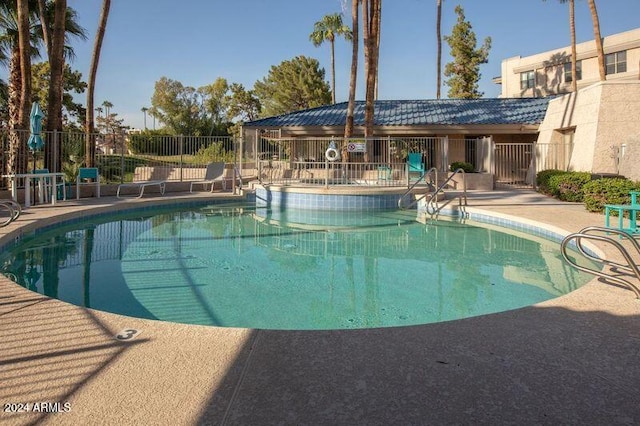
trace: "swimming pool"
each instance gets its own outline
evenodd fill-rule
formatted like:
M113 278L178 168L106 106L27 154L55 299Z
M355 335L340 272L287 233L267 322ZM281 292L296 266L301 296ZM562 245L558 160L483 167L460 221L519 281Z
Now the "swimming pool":
M556 241L451 221L427 221L412 211L332 212L265 209L249 204L221 204L150 210L90 217L24 237L21 243L7 250L1 258L3 273L28 289L75 304L129 316L193 324L272 329L338 329L400 326L446 321L519 308L569 293L592 278L565 266Z

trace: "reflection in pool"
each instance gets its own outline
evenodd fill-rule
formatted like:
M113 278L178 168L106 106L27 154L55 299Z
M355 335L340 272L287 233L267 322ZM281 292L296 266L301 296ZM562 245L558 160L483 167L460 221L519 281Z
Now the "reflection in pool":
M24 287L74 304L137 317L196 324L275 329L334 329L383 327L447 321L526 306L570 292L591 279L565 266L556 242L448 221L416 221L416 211L383 211L342 214L334 212L271 211L250 205L228 206L222 204L178 210L163 210L149 217L124 216L94 217L29 237L2 256L3 272Z

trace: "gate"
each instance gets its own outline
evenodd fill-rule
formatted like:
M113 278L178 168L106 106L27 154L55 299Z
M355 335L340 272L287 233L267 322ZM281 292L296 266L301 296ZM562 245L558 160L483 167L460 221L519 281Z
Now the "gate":
M496 189L503 188L533 188L535 181L535 148L534 143L514 143L498 144L495 144L495 154L494 159L495 163L495 183Z

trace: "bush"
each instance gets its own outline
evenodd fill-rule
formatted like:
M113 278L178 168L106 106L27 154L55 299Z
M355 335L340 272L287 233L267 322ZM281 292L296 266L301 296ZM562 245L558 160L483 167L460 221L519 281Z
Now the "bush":
M617 178L605 178L591 181L583 186L584 199L586 210L593 212L603 212L605 204L630 204L630 191L640 190L640 183L635 183L627 179Z
M583 186L587 183L591 181L591 174L586 172L569 172L565 173L552 175L549 179L549 186L552 190L552 194L562 201L573 202L583 202Z
M453 162L450 166L450 171L454 173L457 169L461 169L466 173L472 173L476 172L474 167L471 163L465 162Z
M568 173L568 172L560 170L552 169L540 171L537 175L536 182L538 192L549 195L555 195L554 192L557 193L559 188L552 188L550 184L550 180L553 176L560 175Z

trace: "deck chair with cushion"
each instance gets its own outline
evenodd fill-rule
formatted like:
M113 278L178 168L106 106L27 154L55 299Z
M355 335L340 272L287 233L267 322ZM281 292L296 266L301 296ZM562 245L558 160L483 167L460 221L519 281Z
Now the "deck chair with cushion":
M211 163L207 166L205 174L204 180L191 182L190 191L193 192L194 185L202 185L203 190L207 189L207 185L210 185L210 192L214 192L215 182L219 181L222 182L223 190L226 190L226 182L224 178L225 164L224 162L217 162L215 163Z
M422 160L422 153L409 153L407 161L408 173L409 179L410 179L417 174L417 180L421 179L425 173L425 168L424 164Z
M95 192L97 198L100 198L100 181L98 168L84 168L80 167L78 173L76 180L76 198L79 199L80 197L80 190L81 186L86 185L93 185L97 188Z

